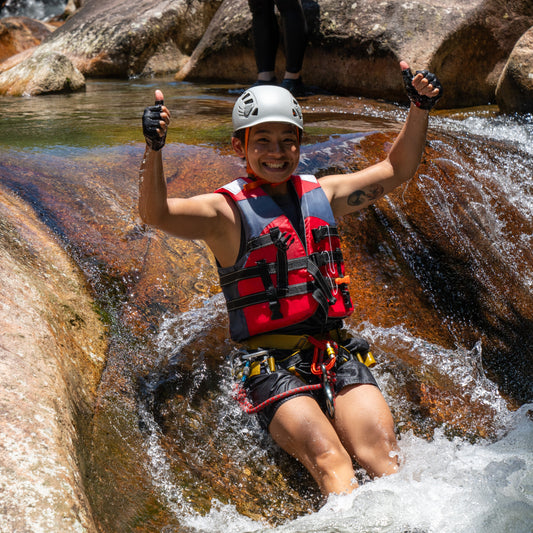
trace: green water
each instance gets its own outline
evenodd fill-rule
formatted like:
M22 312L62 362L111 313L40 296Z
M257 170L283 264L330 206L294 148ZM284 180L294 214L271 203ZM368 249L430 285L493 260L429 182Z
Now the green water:
M166 104L171 111L172 119L167 142L181 142L191 144L208 144L223 147L228 147L232 130L231 123L231 111L235 100L245 87L239 85L225 84L201 85L174 81L170 78L127 80L87 80L86 90L71 94L58 94L35 97L5 97L0 100L0 146L22 149L43 150L64 150L69 147L92 148L103 146L114 146L144 141L141 128L141 118L144 107L153 104L154 89L163 89ZM311 142L333 133L379 129L385 124L394 129L398 127L395 120L383 117L362 116L365 101L351 100L328 95L319 95L300 101L306 113L306 136L303 142ZM392 107L385 104L379 104L389 112Z
M18 148L45 149L62 146L89 148L105 145L110 146L133 142L142 142L141 119L143 108L153 103L153 93L156 88L162 88L165 93L165 100L173 115L172 136L175 141L192 142L210 142L215 143L227 141L231 132L231 109L238 87L218 86L206 89L186 83L176 83L169 79L161 79L156 82L151 80L128 81L102 80L88 81L85 91L69 94L59 94L22 98L6 97L1 100L0 131L0 145Z

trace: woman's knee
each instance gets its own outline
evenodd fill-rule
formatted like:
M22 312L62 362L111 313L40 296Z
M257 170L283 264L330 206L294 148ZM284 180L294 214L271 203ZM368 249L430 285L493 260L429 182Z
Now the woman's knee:
M313 453L308 454L306 466L317 482L321 490L325 495L333 493L341 494L350 492L357 487L352 459L347 451L340 444L321 447L321 449L315 449Z
M306 454L310 465L321 472L331 472L346 468L352 468L352 459L347 451L338 440L333 441L326 439L319 439L309 446Z
M355 455L354 459L372 476L377 477L394 473L397 471L399 465L397 440L393 431L383 430L376 433L372 439L361 444L355 447Z

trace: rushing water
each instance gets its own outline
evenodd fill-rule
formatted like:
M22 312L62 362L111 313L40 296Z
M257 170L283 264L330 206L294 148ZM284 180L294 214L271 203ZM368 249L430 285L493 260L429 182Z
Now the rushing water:
M17 16L25 16L39 20L47 20L52 17L59 15L63 13L67 4L67 0L6 0L0 10L0 17Z
M397 475L373 481L358 473L362 486L353 495L330 498L323 507L309 477L293 466L231 399L231 378L223 362L233 346L225 340L226 319L212 261L200 243L186 243L142 229L136 213L136 175L143 149L139 115L161 85L174 117L165 156L171 191L176 195L211 190L239 168L229 151L230 111L239 88L143 80L124 82L89 81L86 93L1 100L0 139L2 184L30 203L64 244L84 272L110 325L110 354L100 393L86 485L103 531L296 532L340 532L531 533L533 521L532 318L533 119L501 116L492 108L432 116L429 155L415 184L343 225L351 266L366 249L360 276L370 271L373 309L359 309L350 329L368 339L379 356L375 374L398 422L403 467ZM388 141L379 132L397 132L406 110L384 103L319 95L302 100L307 128L301 168L307 172L344 171L367 163L375 154L364 147L367 142L377 147L379 158ZM512 364L502 365L493 353L504 350ZM357 297L364 302L366 288L362 283ZM371 228L372 237L358 231L358 227Z
M258 532L275 531L289 533L319 532L324 533L358 532L365 533L435 532L444 533L530 533L533 516L533 428L529 404L511 413L494 385L484 377L479 365L479 345L469 352L463 349L446 350L414 337L402 328L377 328L367 324L360 332L375 346L397 344L407 345L426 372L442 372L468 395L479 398L497 413L493 421L496 431L492 439L473 442L461 437L450 438L442 428L436 428L430 439L417 437L412 430L402 433L400 444L403 467L397 475L370 482L364 479L361 488L351 495L331 497L320 510L286 522L276 527L267 527L263 521L250 519L237 511L234 505L213 500L208 514L197 513L186 498L161 447L159 427L147 412L142 413L150 429L149 448L155 483L179 519L181 525L200 532ZM177 352L217 317L218 301L180 317L165 318L158 342L163 358ZM257 442L250 446L251 432L259 429L242 418L236 407L225 401L223 409L215 414L219 431L227 432L238 423L242 425L242 434L234 436L234 451L243 455L264 453ZM398 375L384 365L379 365L377 376L388 400L399 418L413 408L403 399L391 397L386 391L394 391ZM223 388L228 396L230 390L229 381ZM242 465L246 465L245 458L238 458Z

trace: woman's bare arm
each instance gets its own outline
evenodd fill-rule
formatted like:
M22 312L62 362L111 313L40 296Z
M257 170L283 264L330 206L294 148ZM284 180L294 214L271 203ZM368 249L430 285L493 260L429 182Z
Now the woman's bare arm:
M341 216L364 208L373 203L415 175L425 147L429 111L419 108L415 104L411 104L405 124L396 138L388 155L383 161L357 172L349 174L325 176L319 180L330 201L335 216ZM419 95L434 98L438 96L440 90L434 87L422 74L417 74L412 81L413 87ZM401 62L402 69L409 69L408 64Z

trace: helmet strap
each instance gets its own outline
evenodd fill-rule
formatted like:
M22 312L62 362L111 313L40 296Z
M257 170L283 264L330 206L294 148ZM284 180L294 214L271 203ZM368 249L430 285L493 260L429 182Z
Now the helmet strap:
M249 176L251 176L259 179L259 178L252 169L248 162L248 145L250 132L251 128L247 127L245 130L244 148L246 159L246 166L247 164L246 170Z

